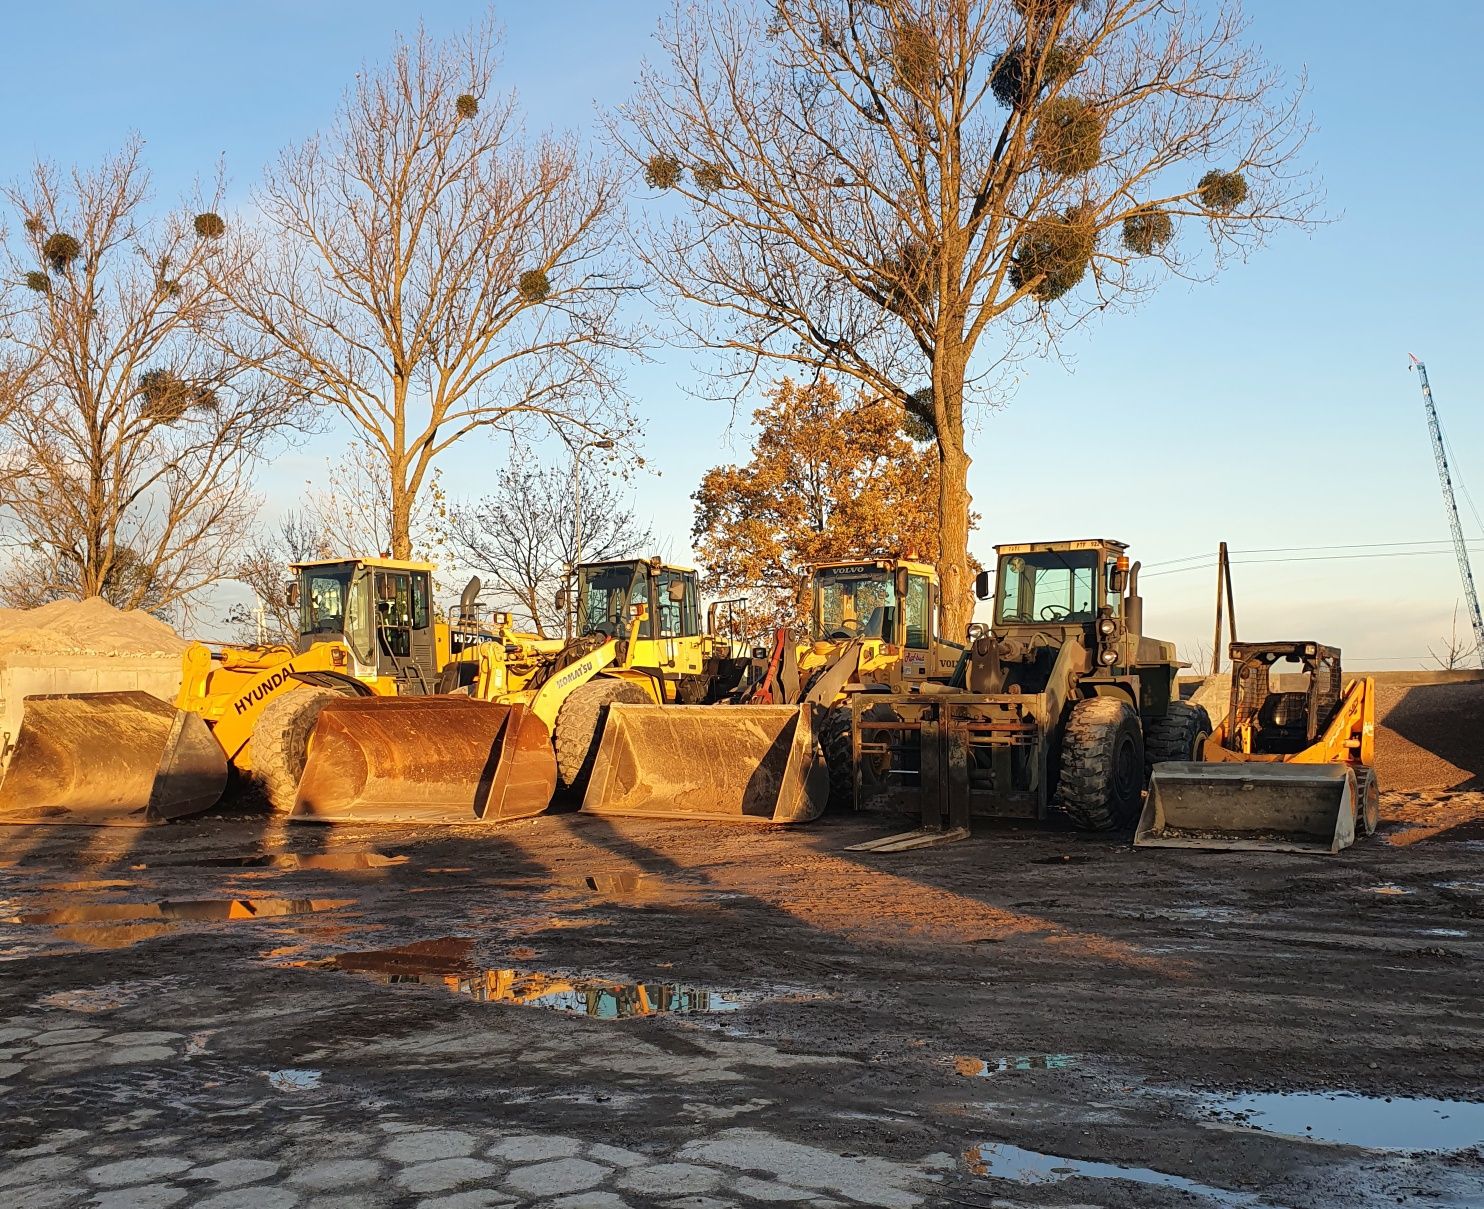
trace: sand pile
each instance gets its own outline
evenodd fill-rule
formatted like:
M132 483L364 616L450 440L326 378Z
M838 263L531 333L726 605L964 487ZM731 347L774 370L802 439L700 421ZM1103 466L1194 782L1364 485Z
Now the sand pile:
M80 600L60 600L31 610L0 609L0 658L17 653L68 655L145 656L179 655L188 644L166 624L142 610L122 611L99 598Z

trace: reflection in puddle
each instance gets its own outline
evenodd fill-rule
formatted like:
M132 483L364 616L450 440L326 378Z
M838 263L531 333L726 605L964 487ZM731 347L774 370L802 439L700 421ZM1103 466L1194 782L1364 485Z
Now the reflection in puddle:
M1438 887L1442 889L1462 892L1470 894L1484 894L1484 882L1464 880L1456 880L1437 883Z
M1207 1107L1224 1120L1265 1132L1372 1149L1411 1150L1459 1150L1484 1142L1484 1103L1430 1099L1368 1097L1344 1093L1272 1093L1241 1095L1208 1102Z
M135 1002L147 994L157 994L176 988L183 980L180 976L153 979L116 982L85 988L52 992L38 997L37 1002L41 1006L83 1013L105 1012Z
M327 967L367 976L385 985L418 985L434 987L479 1001L504 1003L543 1008L604 1019L617 1019L651 1015L729 1012L745 1007L746 997L735 993L670 983L623 983L530 971L476 968L469 961L473 940L450 936L385 950L343 954L332 959Z
M183 867L260 868L322 870L345 870L363 868L382 868L406 864L409 858L404 855L386 855L374 852L353 852L349 853L310 854L283 853L277 854L260 853L233 857L207 858L182 857L134 865L132 868L141 870L154 868Z
M355 903L355 899L297 899L234 900L168 901L145 904L122 903L102 904L19 914L3 921L8 923L57 925L155 920L214 921L227 920L245 920L334 910Z
M1449 938L1467 938L1470 934L1465 929L1441 928L1431 928L1422 930L1421 934L1431 936Z
M965 1164L973 1174L1032 1185L1053 1183L1076 1177L1095 1179L1123 1180L1167 1187L1210 1198L1227 1205L1258 1205L1264 1203L1256 1195L1205 1185L1186 1178L1145 1168L1135 1168L1100 1162L1065 1158L1024 1149L1005 1143L984 1143L969 1150L964 1157Z
M322 1076L319 1070L302 1070L287 1069L275 1071L263 1072L274 1090L285 1092L294 1092L313 1089L319 1086Z
M1366 888L1368 892L1380 895L1395 896L1410 895L1414 891L1389 882Z
M1050 1054L1048 1055L1002 1056L986 1060L965 1056L954 1058L954 1066L957 1073L966 1077L988 1077L995 1074L1015 1071L1071 1069L1075 1064L1074 1057L1066 1054Z

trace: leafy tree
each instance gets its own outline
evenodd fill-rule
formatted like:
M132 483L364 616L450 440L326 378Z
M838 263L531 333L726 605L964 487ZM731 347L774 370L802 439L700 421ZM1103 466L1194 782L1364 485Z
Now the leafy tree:
M572 567L581 562L648 556L653 534L637 520L620 484L611 473L587 465L581 468L582 526L580 550L574 547L572 474L514 459L497 480L496 490L470 506L451 510L448 543L459 563L482 576L492 593L492 605L530 622L540 636L561 632L566 618L554 602Z
M860 395L847 401L829 379L802 386L785 377L767 395L768 402L753 414L759 432L749 463L709 469L694 495L696 510L692 537L711 595L748 597L747 629L753 632L781 624L802 628L810 614L808 564L819 561L910 554L929 560L937 556L937 460L932 450L917 447L902 431L909 418L897 401Z
M1131 306L1171 273L1200 278L1259 243L1279 224L1305 221L1314 206L1312 187L1295 161L1307 127L1280 77L1248 46L1238 0L701 0L678 4L659 32L659 61L649 64L612 130L654 188L679 200L662 205L637 241L651 274L668 287L675 318L698 344L728 355L738 393L779 361L857 382L869 395L918 409L935 434L945 631L960 632L970 615L966 425L974 408L994 405L997 375L1011 358L1050 348L1065 331L1110 306ZM1100 457L1095 434L1076 435L1088 460Z

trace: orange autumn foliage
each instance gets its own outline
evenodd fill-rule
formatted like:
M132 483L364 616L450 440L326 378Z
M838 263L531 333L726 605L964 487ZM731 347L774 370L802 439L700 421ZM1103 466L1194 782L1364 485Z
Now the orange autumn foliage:
M859 396L847 402L828 379L802 386L785 377L767 396L768 402L753 414L758 433L751 460L745 465L717 466L707 472L693 497L696 507L692 541L705 571L708 594L720 597L747 596L748 618L756 633L779 624L804 629L810 613L808 565L820 561L912 554L930 563L937 557L937 458L932 446L920 447L903 434L905 415L899 403Z

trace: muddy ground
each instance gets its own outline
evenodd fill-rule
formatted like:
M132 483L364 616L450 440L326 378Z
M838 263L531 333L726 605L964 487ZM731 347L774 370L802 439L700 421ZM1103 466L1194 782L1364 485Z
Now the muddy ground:
M421 1206L426 1209L543 1204L575 1209L644 1205L1082 1206L1484 1204L1484 1108L1415 1101L1484 1098L1484 793L1389 793L1383 833L1338 856L1133 850L1125 838L983 823L961 844L888 857L843 850L887 828L881 819L833 818L793 831L592 818L565 811L499 829L287 828L249 817L210 817L151 831L9 828L0 845L0 1202L7 1206ZM1330 1100L1226 1101L1254 1092L1346 1093Z

